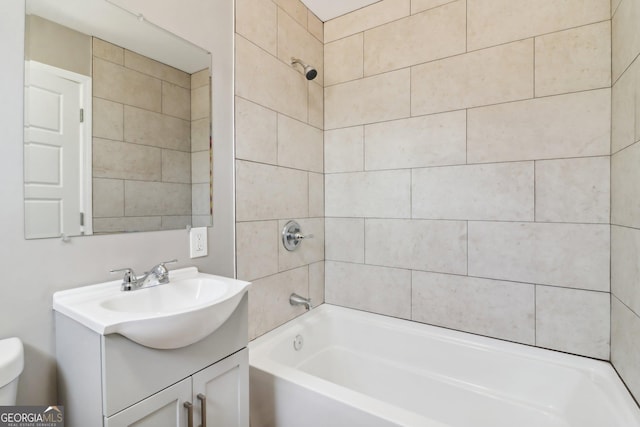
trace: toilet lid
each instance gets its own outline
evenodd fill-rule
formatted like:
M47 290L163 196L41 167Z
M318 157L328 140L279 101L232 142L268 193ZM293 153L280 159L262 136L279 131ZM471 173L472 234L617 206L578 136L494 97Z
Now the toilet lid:
M24 353L22 343L20 339L15 337L0 340L0 388L15 380L22 372L24 365Z

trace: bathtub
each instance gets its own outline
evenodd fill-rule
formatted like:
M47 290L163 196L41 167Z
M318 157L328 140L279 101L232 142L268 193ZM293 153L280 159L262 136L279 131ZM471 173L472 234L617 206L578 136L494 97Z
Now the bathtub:
M308 313L249 343L251 427L376 427L381 426L471 427L640 427L640 410L609 363L590 359L324 304Z

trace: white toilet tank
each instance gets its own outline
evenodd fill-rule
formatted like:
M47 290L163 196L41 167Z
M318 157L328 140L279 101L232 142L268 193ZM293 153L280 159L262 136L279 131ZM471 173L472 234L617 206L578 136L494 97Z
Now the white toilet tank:
M24 367L24 352L22 343L19 338L10 338L0 340L0 406L11 405L15 405L17 392L18 378Z

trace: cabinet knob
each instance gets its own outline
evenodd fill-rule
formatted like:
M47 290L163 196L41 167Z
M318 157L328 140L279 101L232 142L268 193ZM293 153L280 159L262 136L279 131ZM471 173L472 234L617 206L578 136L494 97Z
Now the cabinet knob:
M202 421L201 427L206 427L206 419L207 421L206 414L206 397L204 394L200 393L197 395L197 399L200 401L201 407L201 423Z
M193 427L193 406L191 402L184 402L183 406L187 409L187 426L189 427Z

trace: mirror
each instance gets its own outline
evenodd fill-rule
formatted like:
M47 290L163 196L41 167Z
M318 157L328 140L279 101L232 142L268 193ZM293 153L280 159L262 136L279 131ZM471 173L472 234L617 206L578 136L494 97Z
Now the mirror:
M170 229L212 225L211 58L208 52L105 0L27 0L25 46L24 194L25 210L25 235L27 239Z

